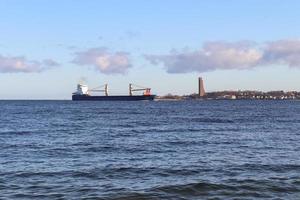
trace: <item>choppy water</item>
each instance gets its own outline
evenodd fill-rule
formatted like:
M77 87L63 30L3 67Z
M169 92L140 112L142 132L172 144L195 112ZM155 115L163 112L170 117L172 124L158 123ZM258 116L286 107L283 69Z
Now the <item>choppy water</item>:
M300 199L300 101L197 101L175 102L82 102L60 101L0 101L0 199L257 199Z

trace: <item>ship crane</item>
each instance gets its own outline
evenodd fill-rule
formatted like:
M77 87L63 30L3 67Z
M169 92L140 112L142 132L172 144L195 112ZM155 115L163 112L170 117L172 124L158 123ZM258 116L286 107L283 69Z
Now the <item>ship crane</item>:
M106 97L107 95L108 97L108 84L104 84L104 85L99 86L95 88L89 90L87 91L94 92L104 92Z
M151 94L151 88L149 88L133 84L130 83L129 86L129 96L132 96L132 93L135 91L144 91L143 95L146 96L150 96Z

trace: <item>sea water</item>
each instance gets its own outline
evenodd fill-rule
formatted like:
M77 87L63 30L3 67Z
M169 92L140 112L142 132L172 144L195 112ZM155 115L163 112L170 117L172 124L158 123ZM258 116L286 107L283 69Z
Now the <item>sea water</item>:
M300 199L300 101L234 101L213 100L211 101L180 101L164 102L160 101L138 102L83 102L61 101L0 101L0 199L268 199Z

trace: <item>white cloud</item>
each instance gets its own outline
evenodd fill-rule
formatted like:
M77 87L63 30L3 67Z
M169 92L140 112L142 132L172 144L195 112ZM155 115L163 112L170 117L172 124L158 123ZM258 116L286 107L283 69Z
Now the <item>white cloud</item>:
M248 69L256 67L268 66L272 64L285 65L296 67L300 67L300 40L283 40L279 41L269 42L261 45L248 41L244 41L232 43L220 41L214 42L208 42L204 44L202 48L196 51L186 51L188 50L180 51L172 51L166 55L145 55L145 58L152 63L156 65L162 63L166 69L168 73L204 72L222 69Z
M93 66L98 70L103 73L108 74L123 74L127 72L130 67L132 67L132 66L129 59L129 54L125 52L111 52L106 48L92 48L85 51L75 53L75 57L72 62L76 64L81 65Z
M277 41L269 42L266 45L264 53L264 60L266 63L275 64L280 64L287 65L291 67L300 67L300 40L281 40Z
M41 72L48 69L59 65L58 63L51 59L47 59L42 61L28 60L24 57L21 56L17 57L6 56L0 55L0 72L3 73L16 73L21 72L26 73L37 72Z

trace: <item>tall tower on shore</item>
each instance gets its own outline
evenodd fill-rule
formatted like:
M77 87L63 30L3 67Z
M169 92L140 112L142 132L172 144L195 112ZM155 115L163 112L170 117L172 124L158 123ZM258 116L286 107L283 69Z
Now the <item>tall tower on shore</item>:
M204 83L202 77L199 77L198 80L198 88L199 92L198 93L200 97L206 96L205 95Z

